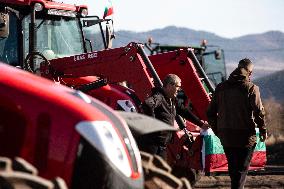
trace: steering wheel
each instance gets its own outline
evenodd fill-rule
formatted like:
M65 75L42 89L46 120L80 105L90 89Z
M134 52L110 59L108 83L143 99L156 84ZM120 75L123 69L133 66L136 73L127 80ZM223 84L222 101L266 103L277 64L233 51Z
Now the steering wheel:
M36 73L36 71L40 68L40 64L44 62L48 65L50 65L50 61L41 53L39 52L32 52L28 54L24 61L24 69L30 72L35 73Z

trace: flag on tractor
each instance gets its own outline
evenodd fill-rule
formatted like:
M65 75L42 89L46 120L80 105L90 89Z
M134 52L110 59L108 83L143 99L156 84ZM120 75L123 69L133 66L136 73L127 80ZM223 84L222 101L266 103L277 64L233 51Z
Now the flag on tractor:
M108 16L112 15L113 13L113 8L111 0L108 0L107 6L105 8L103 18L104 19Z

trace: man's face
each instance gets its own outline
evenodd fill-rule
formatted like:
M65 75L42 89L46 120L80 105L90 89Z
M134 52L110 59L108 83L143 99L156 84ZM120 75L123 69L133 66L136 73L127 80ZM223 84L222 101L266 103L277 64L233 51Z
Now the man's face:
M250 65L247 70L248 71L248 75L250 79L253 71L253 67L255 66L251 65Z
M167 94L169 98L175 98L177 96L179 89L180 91L181 85L181 81L178 81L174 84L170 84L166 87L169 89L167 90Z

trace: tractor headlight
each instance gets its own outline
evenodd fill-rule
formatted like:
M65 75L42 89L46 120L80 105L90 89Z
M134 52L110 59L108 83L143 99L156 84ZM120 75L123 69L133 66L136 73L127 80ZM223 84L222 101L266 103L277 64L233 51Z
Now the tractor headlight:
M40 3L35 3L34 7L35 11L37 11L38 12L43 10L43 5Z
M131 167L130 160L126 151L126 148L124 143L125 139L121 138L121 136L112 125L109 121L93 121L91 122L80 122L76 127L76 129L80 134L83 137L101 153L107 157L113 164L113 165L117 167L119 171L123 173L125 176L130 177L132 176L132 171Z
M88 10L86 8L82 8L84 9L81 9L81 15L82 17L86 17L88 14Z

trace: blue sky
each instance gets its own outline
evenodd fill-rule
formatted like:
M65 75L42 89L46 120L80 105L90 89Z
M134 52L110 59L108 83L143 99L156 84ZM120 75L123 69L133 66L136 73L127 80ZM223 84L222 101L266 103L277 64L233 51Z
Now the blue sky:
M284 0L138 0L112 0L114 11L113 20L114 18L114 25L116 30L128 30L140 32L165 27L171 25L190 28L190 29L208 31L224 37L231 38L249 34L261 33L272 30L276 30L284 32ZM102 16L107 0L55 0L70 3L85 4L89 6L89 15L95 15Z

